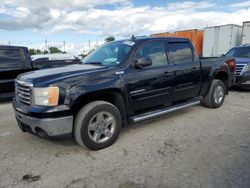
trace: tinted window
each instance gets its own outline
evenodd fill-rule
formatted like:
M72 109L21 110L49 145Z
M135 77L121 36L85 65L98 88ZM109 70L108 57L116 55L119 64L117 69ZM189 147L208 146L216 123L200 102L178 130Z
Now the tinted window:
M22 50L16 49L18 50L14 49L0 49L0 64L11 64L15 63L16 64L20 64L24 63L25 58L24 51Z
M192 50L189 44L190 43L170 43L169 46L169 59L172 63L177 64L181 64L188 63L192 62L194 57L193 56Z
M240 48L234 48L229 51L226 55L228 57L250 57L250 47L242 47Z
M147 57L151 58L153 64L151 65L153 66L157 66L166 65L167 63L167 59L166 55L165 48L164 44L160 42L151 42L144 44L137 54L136 57L137 58Z

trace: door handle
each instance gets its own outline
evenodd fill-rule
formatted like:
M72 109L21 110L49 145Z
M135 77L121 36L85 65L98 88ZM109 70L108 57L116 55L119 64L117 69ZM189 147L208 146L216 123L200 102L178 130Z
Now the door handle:
M174 76L174 73L173 72L169 72L167 71L163 73L163 76L166 77Z
M198 70L200 68L196 67L193 67L192 70Z
M199 68L198 67L194 67L190 70L193 72L196 72Z
M181 75L186 71L181 70L178 70L174 71L174 73L175 77L177 75Z

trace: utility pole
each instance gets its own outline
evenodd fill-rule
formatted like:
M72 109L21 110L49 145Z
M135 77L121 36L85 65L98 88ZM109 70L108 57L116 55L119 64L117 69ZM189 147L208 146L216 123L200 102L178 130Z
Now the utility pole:
M66 43L67 42L63 41L64 51L63 53L67 53L65 51L65 47Z
M90 51L90 39L88 42L89 48L89 53Z
M49 51L47 49L47 36L45 39L45 51Z

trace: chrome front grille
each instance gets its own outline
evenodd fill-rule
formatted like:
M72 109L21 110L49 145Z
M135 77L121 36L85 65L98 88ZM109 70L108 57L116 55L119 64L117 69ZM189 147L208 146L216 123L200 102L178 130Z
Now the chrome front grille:
M236 76L240 76L243 72L246 66L246 64L236 64Z
M15 82L16 89L15 87L16 97L17 101L21 102L25 104L30 105L30 91L32 84L24 82L18 81Z

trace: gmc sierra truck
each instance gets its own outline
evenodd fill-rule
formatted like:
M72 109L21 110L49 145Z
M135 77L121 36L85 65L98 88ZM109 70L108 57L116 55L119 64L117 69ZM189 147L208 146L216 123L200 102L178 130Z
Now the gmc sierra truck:
M27 47L15 46L0 46L0 99L5 98L13 97L15 88L14 85L14 79L20 74L34 70L44 69L45 68L60 67L72 64L74 64L78 63L78 61L74 59L54 60L53 61L46 59L38 59L34 61L32 61Z
M199 59L189 39L180 38L134 38L107 43L97 49L84 58L81 65L72 65L60 68L35 71L18 76L15 82L16 86L16 93L13 104L18 125L22 131L31 133L41 137L64 138L74 137L77 143L92 150L98 150L109 146L115 142L118 137L122 127L130 122L135 123L198 104L202 101L205 106L212 108L217 108L221 106L228 91L234 80L235 64L234 59Z

